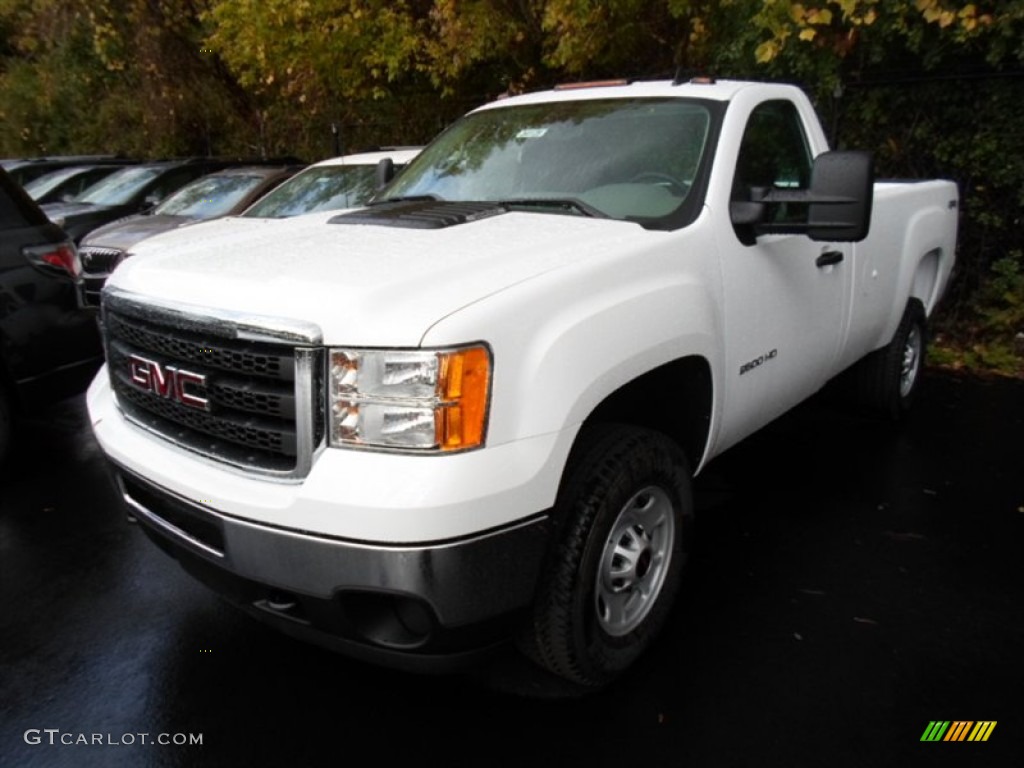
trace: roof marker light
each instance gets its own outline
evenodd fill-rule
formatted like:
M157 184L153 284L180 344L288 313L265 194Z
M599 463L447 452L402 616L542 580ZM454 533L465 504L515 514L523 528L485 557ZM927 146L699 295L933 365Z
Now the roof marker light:
M716 83L715 76L703 74L700 70L682 67L679 67L676 71L675 76L672 82L673 87L686 84L703 85L712 85Z
M558 91L590 88L623 86L631 84L628 79L608 79L610 80L593 81L589 81L574 83L565 83L554 86L554 90Z

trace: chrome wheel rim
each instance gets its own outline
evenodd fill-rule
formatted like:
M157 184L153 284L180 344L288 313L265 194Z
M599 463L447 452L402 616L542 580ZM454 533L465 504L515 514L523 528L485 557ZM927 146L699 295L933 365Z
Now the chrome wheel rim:
M604 546L599 564L595 587L595 607L599 625L609 635L622 636L631 632L641 624L654 606L663 587L671 561L675 531L675 517L670 496L658 486L648 486L634 494L620 510Z
M916 381L919 371L922 347L922 338L919 328L914 326L908 335L903 351L900 375L900 396L905 398L910 394Z

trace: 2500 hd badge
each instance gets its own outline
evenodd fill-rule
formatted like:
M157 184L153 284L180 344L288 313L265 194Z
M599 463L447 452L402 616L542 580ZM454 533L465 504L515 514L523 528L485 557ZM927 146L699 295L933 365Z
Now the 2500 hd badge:
M742 375L770 360L774 359L778 354L778 349L773 349L768 352L742 365L739 370L739 375Z

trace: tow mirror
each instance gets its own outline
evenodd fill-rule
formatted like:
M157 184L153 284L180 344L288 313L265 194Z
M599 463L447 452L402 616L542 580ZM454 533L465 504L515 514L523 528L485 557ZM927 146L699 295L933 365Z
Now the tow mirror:
M865 239L870 229L874 179L872 155L868 152L852 151L830 151L817 156L812 167L810 190L753 187L749 191L749 200L730 202L730 218L743 243L752 244L754 237L764 234L805 234L814 241L855 242ZM806 218L801 216L784 221L773 221L773 211L784 205L806 207Z
M808 216L808 236L815 241L831 240L845 242L856 242L865 239L870 229L874 179L872 155L868 152L850 151L834 151L825 153L816 158L813 166Z

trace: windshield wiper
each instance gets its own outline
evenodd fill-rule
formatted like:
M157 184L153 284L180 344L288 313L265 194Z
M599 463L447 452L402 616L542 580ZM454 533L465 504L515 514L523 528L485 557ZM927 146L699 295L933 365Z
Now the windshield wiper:
M609 218L606 213L577 198L543 198L539 197L517 198L511 198L495 200L447 200L439 195L428 193L423 194L383 198L370 200L366 205L372 206L398 202L444 202L456 205L460 203L486 203L508 209L529 209L533 210L554 209L559 212L571 212L588 217L603 218Z
M574 211L587 217L608 218L606 213L576 198L512 198L495 201L499 205L515 208L554 208Z

